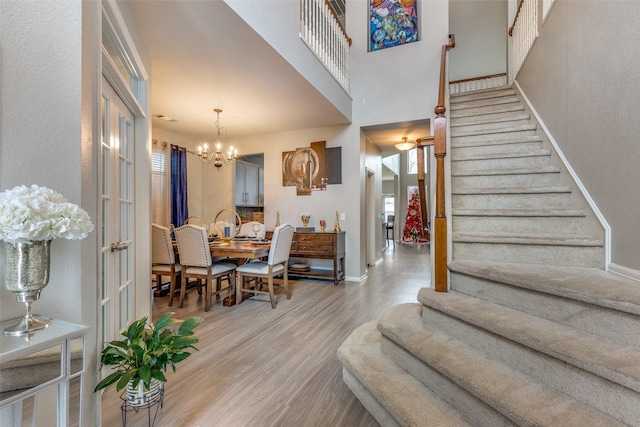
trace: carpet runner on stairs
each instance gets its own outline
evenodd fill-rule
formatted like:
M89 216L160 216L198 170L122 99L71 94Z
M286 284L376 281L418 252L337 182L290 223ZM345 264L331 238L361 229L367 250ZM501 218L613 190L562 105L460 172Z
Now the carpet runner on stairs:
M343 380L383 426L441 426L456 425L492 426L599 426L640 425L640 283L603 270L605 234L603 228L513 87L505 87L453 95L450 100L452 249L450 292L441 294L424 287L417 297L417 303L398 305L387 310L379 320L367 324L354 331L337 352L343 366Z

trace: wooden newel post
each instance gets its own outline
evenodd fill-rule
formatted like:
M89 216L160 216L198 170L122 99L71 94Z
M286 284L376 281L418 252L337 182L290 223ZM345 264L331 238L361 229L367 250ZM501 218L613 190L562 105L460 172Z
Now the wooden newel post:
M448 292L447 261L447 221L445 207L445 170L444 159L446 155L446 118L444 114L446 110L442 104L435 108L436 117L434 120L434 155L436 159L436 197L434 227L434 247L435 253L434 258L435 262L434 269L434 289L438 292Z

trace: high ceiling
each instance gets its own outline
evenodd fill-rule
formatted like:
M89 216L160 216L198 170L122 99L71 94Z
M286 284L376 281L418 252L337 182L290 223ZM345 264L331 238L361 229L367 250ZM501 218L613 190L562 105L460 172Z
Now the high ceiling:
M215 132L215 108L221 108L220 124L236 137L349 123L344 116L303 78L222 1L135 1L128 2L134 13L141 33L152 61L151 110L155 127L198 138ZM393 145L399 141L399 135L412 139L429 134L428 120L420 123L392 124L365 129L366 136L382 149L384 156L397 153Z

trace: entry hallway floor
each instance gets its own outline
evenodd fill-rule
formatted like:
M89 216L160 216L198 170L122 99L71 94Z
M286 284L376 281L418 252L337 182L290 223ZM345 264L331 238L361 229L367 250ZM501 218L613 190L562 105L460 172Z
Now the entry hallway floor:
M217 427L371 427L378 424L342 381L342 367L336 356L337 349L353 330L364 323L378 319L387 307L402 303L416 302L419 288L430 286L429 246L398 244L383 251L383 262L369 268L367 280L360 282L342 282L337 285L324 280L291 280L292 299L286 300L283 289L277 287L277 308L272 310L267 296L255 296L233 307L224 307L218 299L205 314L202 300L195 290L188 291L183 309L178 308L176 299L172 307L168 307L168 297L155 298L153 305L153 318L172 310L179 319L201 315L205 320L195 331L200 341L191 357L177 365L176 373L168 372L163 405L154 426ZM119 394L112 386L103 395L102 426L122 426ZM127 414L127 426L147 426L147 411Z

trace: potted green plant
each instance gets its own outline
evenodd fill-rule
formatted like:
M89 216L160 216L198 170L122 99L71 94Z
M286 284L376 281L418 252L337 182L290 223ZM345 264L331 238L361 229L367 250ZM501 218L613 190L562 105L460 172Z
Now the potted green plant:
M202 323L203 319L199 317L192 317L184 321L172 318L173 312L169 312L161 316L154 325L148 323L146 316L132 323L126 331L122 333L125 339L111 341L104 348L101 355L101 366L115 366L115 371L106 377L95 386L94 393L116 383L117 392L126 387L128 402L133 406L139 406L152 402L161 392L166 378L164 374L169 365L175 373L175 365L192 355L187 349L198 350L193 346L200 340L193 334L193 329ZM178 330L173 326L180 323Z

